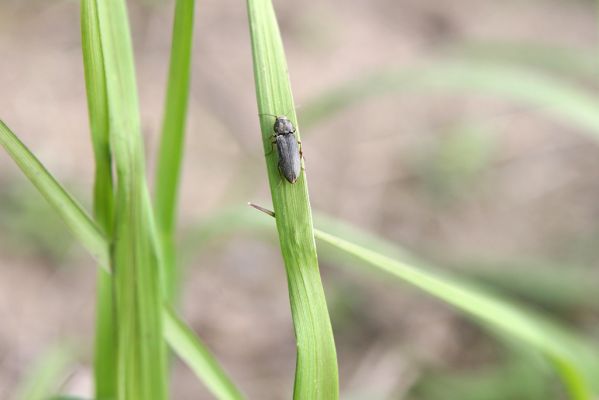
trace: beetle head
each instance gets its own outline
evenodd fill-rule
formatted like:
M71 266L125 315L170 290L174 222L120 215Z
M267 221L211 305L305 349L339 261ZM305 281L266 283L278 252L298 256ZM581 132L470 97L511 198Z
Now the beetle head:
M285 116L277 116L273 127L274 131L277 135L285 135L290 134L295 132L295 129L291 121Z

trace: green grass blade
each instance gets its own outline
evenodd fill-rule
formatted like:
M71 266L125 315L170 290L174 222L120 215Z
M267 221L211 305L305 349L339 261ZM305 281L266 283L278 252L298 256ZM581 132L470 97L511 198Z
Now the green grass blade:
M509 399L528 400L551 399L555 398L555 387L550 384L552 377L546 367L539 363L536 355L523 353L522 349L514 349L514 354L502 355L498 363L480 366L475 370L458 371L452 370L424 373L411 389L410 394L415 397L430 400L504 400Z
M448 266L460 273L484 284L496 287L504 292L508 292L519 298L526 299L560 313L568 313L583 309L596 309L599 302L599 294L596 290L597 271L590 268L575 264L556 264L547 260L505 259L491 261L487 260L465 259L467 260L453 262Z
M109 139L109 122L104 65L96 4L95 0L82 0L81 7L82 48L91 134L95 160L95 173L93 198L94 218L107 237L111 237L113 229L114 207L114 197L112 173L112 163ZM114 296L112 279L108 270L99 270L97 278L96 323L96 330L94 356L94 369L95 399L116 398L117 348L115 338Z
M101 266L105 267L109 266L108 246L101 231L95 224L90 216L74 198L61 186L39 161L2 121L0 121L0 143L22 171L43 196L51 205L65 222L75 235Z
M530 347L540 351L548 357L557 368L573 399L588 400L599 393L595 376L599 369L597 354L589 344L554 323L531 312L527 312L524 308L485 291L480 290L474 286L437 272L433 273L404 262L399 261L364 247L316 229L315 234L318 239L358 259L364 264L391 275L432 295L468 314L484 324L504 335L516 339Z
M266 157L270 187L275 211L280 217L276 220L280 244L287 274L292 315L297 343L297 358L294 393L294 399L320 399L333 400L338 398L338 377L335 345L318 267L306 179L304 171L295 184L290 184L282 179L277 166L277 152L272 150L273 116L262 115L260 119L263 144ZM270 0L247 0L251 36L257 101L260 114L285 114L297 127L293 102L282 43L274 11ZM299 129L296 133L299 141Z
M115 318L113 296L114 295L112 278L110 272L106 270L99 270L97 273L96 294L96 318L94 352L94 391L96 399L108 399L116 397L117 348L115 337Z
M164 117L156 171L155 205L156 219L164 258L165 282L168 294L168 298L172 300L177 287L177 262L175 254L174 235L176 222L178 190L183 151L185 128L188 106L194 16L195 0L176 0L167 94L166 99Z
M204 344L199 341L197 337L176 315L169 307L165 307L164 311L165 331L165 337L174 351L179 355L202 381L206 383L207 387L216 398L224 400L236 400L244 398L239 391L233 384L215 359L206 348Z
M449 61L439 61L434 64L396 70L378 71L330 90L307 102L302 110L302 123L308 125L329 117L342 110L363 101L367 98L396 92L423 91L472 93L490 95L536 108L543 114L554 117L579 128L595 140L599 140L599 98L570 84L537 71L512 65L480 62Z
M110 138L117 174L113 255L114 283L117 324L117 399L124 400L130 399L161 400L167 398L167 383L166 350L162 336L162 298L157 241L155 237L145 173L144 149L141 136L133 54L125 2L121 0L96 1L102 50L104 61L110 124Z
M33 366L28 368L27 374L17 389L15 399L20 400L46 400L49 394L58 391L60 384L68 378L68 367L75 362L75 358L73 350L69 345L63 344L57 344L46 350L42 356L35 362Z
M96 4L96 0L83 0L81 4L81 13L82 47L90 127L95 160L94 199L94 215L98 224L108 236L112 233L114 201L112 170L112 159L109 138L109 116L103 55L99 29L99 24Z
M90 400L79 397L73 396L64 396L60 395L58 396L54 396L48 399L49 400Z
M464 59L484 61L499 64L519 64L536 68L545 72L551 72L572 78L584 78L596 83L597 78L596 73L599 68L599 61L592 53L579 49L556 46L552 44L537 42L483 41L485 42L467 42L450 49L450 54Z
M35 157L0 120L0 143L13 158L15 162L71 229L74 235L82 244L98 261L99 265L107 265L110 258L107 240L95 223L65 189L55 180ZM168 329L168 336L165 331L165 338L178 356L190 365L191 369L198 374L198 378L206 383L208 388L218 388L225 394L225 388L229 388L229 394L234 398L234 393L239 393L215 361L214 357L209 354L199 338L194 339L192 331L176 318L168 308L164 307L161 312L170 320L164 322ZM198 366L203 366L199 375Z

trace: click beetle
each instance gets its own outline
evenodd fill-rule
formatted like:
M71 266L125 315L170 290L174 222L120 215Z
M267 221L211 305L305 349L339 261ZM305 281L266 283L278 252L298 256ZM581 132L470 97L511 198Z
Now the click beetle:
M291 121L285 116L275 116L276 119L273 127L274 133L273 137L274 139L272 143L276 145L279 159L278 166L279 170L286 180L292 184L296 182L301 172L301 144L296 138L295 134L296 130Z

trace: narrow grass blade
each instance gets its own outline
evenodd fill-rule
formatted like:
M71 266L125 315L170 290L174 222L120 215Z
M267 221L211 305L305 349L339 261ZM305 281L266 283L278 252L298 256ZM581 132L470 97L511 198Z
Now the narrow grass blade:
M73 396L66 396L58 395L60 396L55 396L48 399L49 400L90 400L84 398Z
M95 162L94 197L94 215L98 224L102 228L106 235L112 235L114 200L112 170L112 160L109 137L109 115L104 64L100 34L96 0L81 0L81 24L83 60L87 95L88 111Z
M537 68L544 73L553 72L572 78L583 78L593 82L597 81L596 73L599 68L599 61L592 53L580 49L561 47L546 43L532 42L487 41L481 42L467 42L450 49L449 53L454 56L465 60L490 62L496 64L508 64L520 65Z
M244 398L222 369L216 360L207 349L204 344L199 341L197 337L176 315L169 307L165 307L164 311L165 331L165 337L173 349L187 364L194 372L198 376L204 381L213 395L219 399L228 400L236 400Z
M28 373L19 385L15 399L18 400L47 400L48 394L57 392L62 382L67 379L68 371L68 366L75 361L74 354L70 346L63 344L58 344L53 346L49 349L35 362L33 366L28 368Z
M523 354L517 349L514 355L502 356L500 362L492 365L482 366L474 370L457 371L451 370L426 373L415 384L410 393L415 397L432 400L503 400L510 399L527 400L554 399L556 394L555 386L551 384L552 377L544 366L539 364L533 355Z
M26 147L2 121L0 121L0 143L31 182L51 205L65 222L75 235L102 267L109 266L108 247L101 230L95 224L89 215L75 199L63 188Z
M98 270L97 274L96 293L96 317L94 355L94 390L96 399L112 398L116 397L117 348L115 337L116 330L115 323L115 317L113 297L114 293L113 288L113 281L110 272L106 270Z
M377 71L363 77L341 85L318 96L305 104L302 110L302 123L308 125L329 117L346 108L363 101L367 98L397 92L417 91L458 92L490 95L521 104L532 106L545 115L555 117L578 128L595 140L599 140L599 98L568 83L563 82L539 71L511 65L486 62L449 61L439 61L434 64L402 69Z
M252 46L256 92L261 125L262 136L274 209L278 216L276 220L280 244L287 274L292 315L297 343L297 360L294 393L294 399L320 399L333 400L338 398L338 377L335 345L319 271L315 245L306 179L304 171L294 185L281 178L278 168L277 152L272 150L272 139L274 118L266 114L285 115L297 126L293 102L282 43L274 11L270 0L247 0ZM296 133L299 141L299 128Z
M193 31L195 0L177 0L174 20L168 85L162 131L156 170L155 204L156 220L160 236L164 265L167 294L169 299L173 299L178 280L177 267L174 244L174 235L176 222L178 189L179 184L188 104Z
M591 310L597 310L599 303L599 294L596 290L596 282L599 277L595 269L575 264L557 264L543 260L518 260L508 259L495 261L470 259L470 260L452 262L450 267L458 272L486 285L491 285L520 298L526 299L561 313L575 312L580 309Z
M48 399L49 400L90 400L84 398L73 396L66 396L58 395L60 396L55 396Z
M167 383L166 350L162 337L162 297L157 243L146 183L144 151L141 135L133 55L125 0L96 1L98 15L100 38L104 60L108 106L110 118L110 141L115 161L117 180L113 253L114 285L117 322L117 399L124 400L132 399L161 400L167 398Z
M95 173L93 198L94 218L107 237L111 237L113 229L114 207L114 197L112 173L112 163L109 139L109 120L104 65L96 4L96 0L82 0L81 5L81 19L82 47L91 135L95 159ZM99 270L97 278L96 323L96 331L94 355L94 370L95 398L100 399L116 398L117 347L115 340L115 322L112 279L108 270Z
M527 312L524 308L474 286L437 272L433 273L406 263L393 259L364 247L319 230L315 230L316 237L334 247L357 258L364 264L391 275L416 287L438 298L475 318L482 323L504 335L519 340L531 348L539 350L553 362L567 387L573 399L588 400L599 393L597 386L596 375L599 371L597 354L591 345L550 321L531 312Z

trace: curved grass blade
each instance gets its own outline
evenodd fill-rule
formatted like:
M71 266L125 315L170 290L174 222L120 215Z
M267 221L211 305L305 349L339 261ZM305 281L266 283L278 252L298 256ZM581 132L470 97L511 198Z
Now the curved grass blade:
M146 185L144 151L141 135L133 55L126 6L123 0L96 1L98 15L100 39L104 61L108 107L110 119L110 141L115 162L117 177L113 250L112 254L114 274L113 276L117 322L117 400L135 399L162 400L167 398L167 376L166 349L162 336L162 298L157 241L150 206L148 189Z
M294 399L338 399L338 376L335 346L325 298L319 272L306 179L304 171L294 185L281 178L278 168L278 155L272 148L272 139L274 118L266 114L279 115L284 114L297 126L283 47L273 7L270 0L247 0L251 36L256 94L259 109L263 144L265 153L270 187L275 211L279 217L276 219L280 245L287 274L291 308L297 344L297 359L294 392ZM299 129L295 133L299 141Z
M583 50L552 45L546 43L532 42L488 41L482 42L467 42L448 50L450 54L467 60L491 62L497 64L517 64L537 68L544 72L553 72L573 78L584 78L593 82L597 81L596 73L599 68L599 62L593 54Z
M485 325L501 334L517 340L543 353L555 366L573 399L589 400L599 393L596 377L599 372L599 359L596 352L590 344L547 319L528 311L523 307L466 283L438 272L432 273L408 263L401 262L364 247L316 229L315 234L318 239L360 260L362 265L366 264L412 285L436 297L473 317Z
M531 301L562 314L570 313L580 309L595 310L599 302L599 294L596 290L597 273L594 269L575 264L557 264L543 260L517 260L509 259L492 261L486 260L467 259L463 261L452 262L449 267L483 284L494 286L517 297Z
M176 4L174 22L168 85L162 131L156 170L155 206L156 220L160 238L164 263L165 286L167 291L167 298L173 300L178 281L177 262L175 254L174 237L176 217L178 188L179 185L188 103L195 0L177 0Z
M338 220L319 214L316 218L318 225L334 235L315 228L315 237L336 250L341 250L368 271L379 271L393 276L432 295L472 317L481 324L488 327L492 332L520 343L545 355L552 364L570 393L572 399L588 400L599 394L599 383L595 378L599 373L599 354L591 343L566 328L560 324L502 296L467 281L431 268L426 263L392 243L360 230Z
M74 198L64 189L26 147L2 121L0 121L0 143L22 171L65 222L82 244L91 254L101 267L106 268L109 264L108 245L101 231L95 224L90 216Z
M114 208L114 197L112 173L112 160L109 139L109 120L104 65L96 4L96 0L82 0L81 5L81 13L82 47L91 135L95 160L95 174L93 200L94 218L106 236L110 238L113 230ZM100 399L116 398L117 347L115 340L115 322L112 279L109 271L100 269L97 274L96 295L96 331L94 355L94 370L95 398Z
M535 107L540 112L551 117L556 117L578 128L595 140L599 140L599 98L572 85L536 71L515 66L481 62L460 62L459 61L439 61L434 64L411 68L377 71L361 78L341 85L322 94L306 103L302 110L302 123L309 125L326 118L367 98L396 92L419 91L435 91L440 92L459 91L474 92L478 95L482 94L496 96L500 98Z

